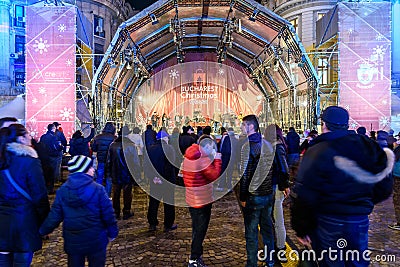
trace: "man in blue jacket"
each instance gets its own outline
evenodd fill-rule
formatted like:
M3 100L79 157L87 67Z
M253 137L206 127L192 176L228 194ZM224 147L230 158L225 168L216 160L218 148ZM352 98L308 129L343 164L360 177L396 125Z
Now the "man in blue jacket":
M116 130L115 126L113 122L107 122L103 129L102 133L95 136L93 142L91 146L93 152L96 152L97 164L97 170L96 174L97 174L96 180L99 184L103 184L103 178L105 178L105 186L107 194L111 199L112 182L111 177L104 177L105 171L105 165L109 148L111 144L116 138L115 134Z
M348 130L349 115L346 109L336 106L331 106L325 109L321 117L322 123L322 134L315 139L312 145L304 155L292 193L291 222L300 242L315 251L319 261L319 266L368 266L368 230L369 224L368 215L372 212L374 205L388 198L392 192L393 180L391 174L394 161L394 154L389 148L381 149L377 143L367 137Z
M94 173L93 162L91 158L80 155L72 158L68 163L68 169L70 173L68 179L60 188L57 192L56 197L49 214L39 230L40 234L44 236L49 234L63 222L64 249L68 256L68 266L85 266L85 258L87 258L90 266L105 266L106 258L106 250L108 242L114 240L118 234L118 230L117 223L112 206L105 191L104 187L94 182L93 177Z

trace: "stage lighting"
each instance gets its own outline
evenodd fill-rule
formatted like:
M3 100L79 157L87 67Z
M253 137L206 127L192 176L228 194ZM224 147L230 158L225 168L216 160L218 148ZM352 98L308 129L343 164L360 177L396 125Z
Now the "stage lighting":
M152 25L158 24L159 22L157 18L154 14L151 14L149 15L151 19Z
M279 69L279 58L275 58L273 65L273 71L277 72Z
M256 20L256 18L259 12L259 10L255 9L252 14L249 18L250 21L255 22Z

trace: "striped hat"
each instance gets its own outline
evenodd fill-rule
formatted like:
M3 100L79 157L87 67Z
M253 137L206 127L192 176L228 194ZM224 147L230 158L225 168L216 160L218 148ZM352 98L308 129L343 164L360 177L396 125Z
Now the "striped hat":
M86 173L90 168L93 164L93 160L91 158L81 155L76 155L78 156L73 156L68 162L68 170L70 173L74 173L79 172Z

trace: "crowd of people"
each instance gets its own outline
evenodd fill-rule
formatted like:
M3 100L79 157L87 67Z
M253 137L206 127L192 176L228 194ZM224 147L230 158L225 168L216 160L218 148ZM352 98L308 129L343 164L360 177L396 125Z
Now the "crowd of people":
M207 266L203 260L203 244L211 217L212 206L216 192L232 192L235 188L243 214L247 256L246 267L257 267L260 260L258 239L259 233L264 246L276 252L264 256L265 266L273 266L276 261L285 262L286 238L283 203L290 196L291 225L301 243L306 247L319 253L330 247L336 247L337 239L344 238L348 241L346 249L366 250L368 245L368 216L376 204L388 198L394 189L393 199L397 222L388 226L392 229L400 231L400 142L393 136L394 132L378 131L376 137L366 135L366 129L348 130L349 116L348 111L335 105L325 109L321 116L322 133L312 130L302 139L292 126L286 134L274 123L261 130L257 115L241 116L241 134L235 133L233 128L221 128L218 138L212 134L212 126L197 127L196 131L189 125L173 129L171 136L165 126L157 132L149 124L143 134L137 126L130 130L126 125L117 130L113 122L108 122L97 136L93 125L87 138L81 131L74 132L68 144L59 123L48 124L46 133L37 140L32 139L25 127L13 118L0 118L0 250L0 266L29 266L34 252L41 249L42 240L63 222L64 249L68 257L68 266L84 266L87 259L89 266L105 266L107 244L118 236L117 220L130 220L134 215L132 208L132 187L143 181L149 186L150 193L147 217L149 231L156 231L159 224L158 209L162 201L164 209L163 230L167 232L176 230L178 226L175 222L174 190L177 185L185 186L186 201L192 222L191 252L188 262L189 267ZM61 163L67 152L69 156L67 166L69 174L66 182L61 181ZM332 266L333 262L327 256L319 259L320 266ZM352 261L353 266L368 266L368 260ZM56 194L51 210L48 195ZM121 210L121 191L124 205ZM56 191L55 184L61 184Z

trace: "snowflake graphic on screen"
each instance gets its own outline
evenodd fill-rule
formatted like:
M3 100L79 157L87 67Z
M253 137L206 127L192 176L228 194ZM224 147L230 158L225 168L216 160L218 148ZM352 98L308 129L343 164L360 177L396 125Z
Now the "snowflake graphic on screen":
M59 32L65 32L67 28L65 24L61 24L57 26L59 27L58 28Z
M350 105L345 105L344 109L345 108L348 112L350 109Z
M32 101L33 104L37 104L38 103L38 99L37 98L33 98Z
M46 95L47 96L46 92L47 92L45 87L39 87L38 92L42 95Z
M383 127L388 125L389 124L389 120L386 116L382 116L381 118L380 116L379 123L379 124L383 126Z
M221 77L222 76L226 73L225 72L223 68L219 68L218 73Z
M37 129L33 129L29 131L29 135L33 137L37 137L38 135Z
M386 105L388 103L386 99L384 99L383 101L382 99L382 104Z
M60 110L60 115L59 115L63 121L68 121L73 119L73 111L72 113L71 108L64 107L64 109L62 110Z
M380 60L383 60L383 57L386 51L386 47L385 49L382 45L378 45L374 48L373 49L373 55L375 55L375 56L380 58Z
M43 54L43 52L48 52L47 48L51 46L49 45L47 40L43 40L42 38L39 38L39 42L38 40L35 40L35 44L34 42L33 47L35 48L35 52L40 52L38 53Z
M179 72L176 70L174 69L170 71L169 74L170 78L175 79L177 79L179 76Z
M350 128L354 129L358 127L358 124L354 121L353 120L350 124Z
M380 33L378 33L375 38L377 41L382 41L384 38L384 36Z
M70 59L69 58L66 62L66 64L68 67L72 66L72 60Z
M35 117L33 117L29 120L31 124L36 124L37 122L37 118Z

